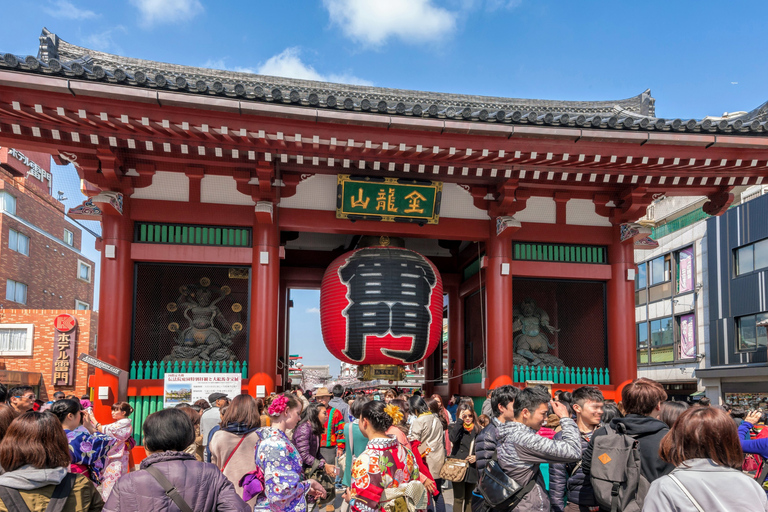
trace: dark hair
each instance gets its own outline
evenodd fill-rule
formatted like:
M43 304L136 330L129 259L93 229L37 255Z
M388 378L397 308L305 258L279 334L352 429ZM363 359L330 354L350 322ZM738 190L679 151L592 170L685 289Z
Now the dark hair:
M65 398L65 393L61 391L58 391L54 392L52 396L53 396L54 401Z
M707 397L703 397L698 401L698 405L701 406L706 407L711 405L711 400Z
M670 430L661 441L659 453L661 459L677 467L682 465L684 461L696 458L710 459L719 465L741 470L744 457L737 431L730 416L720 408L712 407L693 407L683 412L675 422Z
M125 415L125 416L129 416L133 411L134 409L126 402L117 402L119 403L115 403L111 406L111 410L114 411L118 410L122 411Z
M600 403L604 403L604 398L602 392L597 387L591 386L582 386L573 391L571 395L572 401L571 403L583 407L585 402L590 401ZM564 401L561 397L560 401Z
M8 398L8 389L4 384L0 383L0 402L6 402Z
M290 392L279 393L274 395L270 397L270 404L276 398L280 396L284 396L288 400L287 405L287 409L303 408L303 404L299 400L297 396ZM277 415L271 415L269 416L277 417ZM267 412L268 414L268 408Z
M430 412L437 416L442 425L444 431L448 428L448 422L445 416L441 411L440 402L433 397L429 397L425 399L425 401L429 408Z
M243 424L250 428L261 427L260 415L256 401L252 396L242 394L236 396L232 401L222 421L225 425L232 423L238 423Z
M481 414L478 418L478 424L481 429L486 427L490 422L490 417L484 414Z
M603 413L601 417L601 421L603 424L607 424L611 422L615 418L620 418L623 416L616 403L614 402L605 402L603 406Z
M62 424L69 414L75 415L82 410L79 400L67 398L57 401L52 405L50 410L58 419Z
M626 385L622 390L622 400L625 414L650 415L659 404L667 400L667 394L662 385L653 380L645 378L639 378Z
M499 417L501 413L498 408L499 404L506 408L510 402L514 402L521 391L512 385L504 385L494 389L491 394L491 401L492 413L494 417Z
M185 413L192 423L193 427L196 427L200 422L200 414L191 407L189 406L185 406L181 407L175 407Z
M362 411L363 406L370 400L364 396L355 398L350 407L350 413L354 418L359 419Z
M340 397L344 394L344 389L342 385L338 384L335 384L332 389L332 393L334 397Z
M679 401L666 401L661 404L661 409L659 419L671 428L677 419L683 412L690 407L687 403Z
M7 400L9 401L15 397L20 397L24 394L28 392L34 392L34 388L30 386L26 385L21 385L23 386L18 386L11 388L8 392Z
M198 406L202 411L204 411L210 408L211 408L211 406L207 400L203 399L199 399L193 403L194 406Z
M144 445L149 452L172 451L183 451L195 441L195 432L192 422L189 417L183 410L173 408L159 411L149 415L145 420L142 427L144 438Z
M567 404L571 404L576 400L573 393L567 391L561 390L555 392L554 396L557 401L563 402Z
M367 402L363 407L361 413L361 419L364 419L370 422L371 427L378 433L384 433L388 428L392 426L393 422L392 418L384 411L386 404L382 401L374 401Z
M319 414L321 409L327 409L327 406L321 402L311 402L304 410L302 414L302 418L299 424L305 423L309 422L315 435L322 435L325 430L325 425L319 421Z
M9 404L0 403L0 441L2 440L9 426L16 416L16 411Z
M525 409L532 413L542 404L549 404L551 397L549 393L543 388L536 386L532 387L526 387L525 389L521 390L514 402L514 406L513 410L516 419L519 417L524 409Z
M467 404L473 407L474 407L474 400L470 397L461 397L459 401L459 405L463 404Z
M478 418L473 405L466 403L462 402L457 408L456 413L456 422L461 422L460 417L462 412L468 411L472 414L473 422L473 431L476 435L480 431L480 427L478 422Z
M14 471L25 465L30 465L39 469L68 468L70 464L70 456L68 442L61 424L54 415L47 412L34 412L30 411L23 414L11 422L0 444L0 464L6 472Z
M742 419L745 418L746 414L746 410L743 408L739 407L735 407L731 409L730 413L733 418L738 418Z
M427 403L421 396L414 395L408 399L411 413L417 416L424 413L430 412L430 409Z

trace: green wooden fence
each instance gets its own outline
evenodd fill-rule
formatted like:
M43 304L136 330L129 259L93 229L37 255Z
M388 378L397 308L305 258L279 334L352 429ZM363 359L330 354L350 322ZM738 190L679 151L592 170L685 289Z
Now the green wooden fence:
M134 409L132 416L133 437L137 444L142 444L142 426L147 416L159 410L163 409L163 395L159 396L132 396L128 397L128 402Z
M131 361L129 379L163 379L166 373L240 373L243 379L247 378L248 373L247 366L247 362L222 362L218 361L198 362L192 363L173 361L151 361L153 362Z
M251 247L251 228L211 226L167 224L163 223L136 223L135 232L135 242L187 245L206 245L240 247Z
M561 262L603 264L607 263L607 251L605 247L601 246L577 245L570 245L543 243L527 243L515 242L513 245L513 258L517 260Z
M558 368L548 367L544 368L540 367L522 366L514 365L513 370L513 382L522 383L533 380L544 381L551 381L556 384L601 385L610 385L610 378L608 369L601 368L575 367L562 367ZM477 368L469 371L463 375L462 382L465 384L481 383L482 373L481 369Z

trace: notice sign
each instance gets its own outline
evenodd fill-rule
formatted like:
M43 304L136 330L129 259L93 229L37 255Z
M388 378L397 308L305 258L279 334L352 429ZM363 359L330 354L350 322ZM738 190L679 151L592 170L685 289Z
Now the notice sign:
M191 404L200 399L208 400L208 396L215 392L224 393L231 399L242 393L241 373L166 373L164 377L164 408L174 407L181 402Z
M681 335L680 350L680 358L683 359L694 358L696 355L695 332L695 314L688 314L680 317L680 331Z
M74 386L74 378L75 352L78 331L76 318L73 315L63 314L56 317L54 321L53 379L53 386Z
M350 219L363 219L396 222L410 222L430 224L438 224L439 214L442 191L442 182L372 177L353 177L349 175L337 175L337 218Z
M693 248L690 247L679 252L678 289L678 293L683 293L693 291Z

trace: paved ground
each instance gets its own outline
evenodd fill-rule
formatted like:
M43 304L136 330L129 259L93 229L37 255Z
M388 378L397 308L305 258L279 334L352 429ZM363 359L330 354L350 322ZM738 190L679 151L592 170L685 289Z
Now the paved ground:
M443 489L443 496L445 501L446 507L446 512L453 512L453 492L451 488ZM342 502L343 501L339 493L334 503L336 511L340 510ZM324 512L323 510L313 511L314 512Z

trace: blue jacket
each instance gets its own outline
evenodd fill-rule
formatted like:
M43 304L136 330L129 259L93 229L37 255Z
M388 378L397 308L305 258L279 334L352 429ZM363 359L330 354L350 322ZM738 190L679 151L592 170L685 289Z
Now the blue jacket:
M738 430L739 436L741 440L741 444L742 450L746 453L758 454L764 458L768 459L768 438L755 439L755 440L750 439L750 431L754 426L750 423L744 421L739 425ZM763 428L768 428L767 426Z
M499 424L497 418L492 418L490 423L480 432L476 438L475 443L476 465L478 472L482 473L485 467L495 454L497 446L497 433Z
M553 512L563 512L565 507L565 498L568 497L568 502L584 506L592 507L597 505L590 479L585 476L578 461L577 463L555 463L550 465L550 499ZM582 452L586 451L593 432L586 435L580 432ZM562 440L562 432L558 432L554 437L555 440Z

